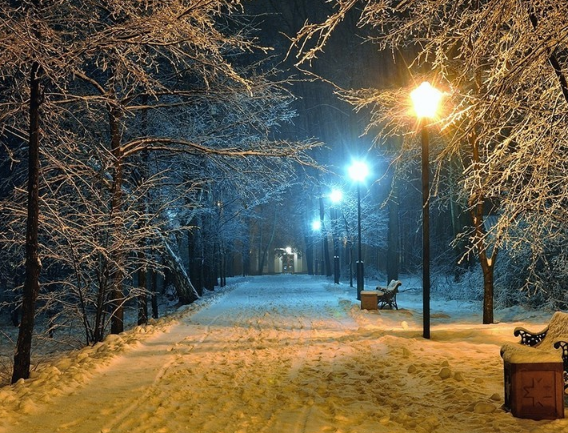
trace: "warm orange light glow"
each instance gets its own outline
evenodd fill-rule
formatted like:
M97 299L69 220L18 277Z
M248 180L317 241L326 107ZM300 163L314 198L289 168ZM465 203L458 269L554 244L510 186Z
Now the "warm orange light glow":
M423 82L418 88L411 92L410 96L412 100L415 112L418 118L434 118L443 94L427 82Z

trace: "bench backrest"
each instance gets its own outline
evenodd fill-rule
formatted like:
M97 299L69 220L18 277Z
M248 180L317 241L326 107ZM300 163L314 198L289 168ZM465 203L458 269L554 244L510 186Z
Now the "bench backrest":
M398 287L403 284L402 283L402 282L398 280L393 280L395 279L391 280L387 288L388 291L392 291L396 289L398 292Z
M548 327L545 338L537 346L548 346L552 347L555 341L560 339L568 342L568 313L560 312L555 312L551 318Z

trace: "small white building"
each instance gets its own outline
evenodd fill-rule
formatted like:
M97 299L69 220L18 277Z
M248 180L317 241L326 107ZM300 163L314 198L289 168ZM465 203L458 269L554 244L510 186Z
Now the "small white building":
M284 248L276 248L274 251L274 273L302 273L305 271L303 258L299 256L297 252L292 251L290 247Z

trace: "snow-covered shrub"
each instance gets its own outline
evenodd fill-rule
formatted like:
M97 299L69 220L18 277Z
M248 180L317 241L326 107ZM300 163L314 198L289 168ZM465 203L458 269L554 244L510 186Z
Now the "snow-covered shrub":
M460 273L460 277L456 278L455 272L437 272L432 274L431 283L432 292L447 299L463 301L479 301L483 299L483 280L480 267L474 267L469 270Z

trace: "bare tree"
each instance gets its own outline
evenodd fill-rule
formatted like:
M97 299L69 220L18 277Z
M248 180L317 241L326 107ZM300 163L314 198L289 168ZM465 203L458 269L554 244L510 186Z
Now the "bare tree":
M14 1L2 8L0 30L0 60L3 64L2 77L6 98L2 105L2 135L9 133L28 143L28 161L26 233L25 250L25 280L23 288L22 317L14 361L13 382L29 376L30 362L35 315L35 305L39 292L39 279L42 266L39 251L39 210L41 130L48 129L42 126L42 113L41 109L45 99L45 86L65 87L64 72L70 65L57 55L59 46L65 37L58 30L59 18L66 7L58 3L50 4L35 0L29 1ZM63 48L59 54L68 52L68 48ZM28 128L23 126L27 120Z
M20 330L22 337L16 351L13 382L29 374L35 302L40 290L39 279L40 262L61 264L61 303L80 311L88 342L102 340L109 319L111 332L121 332L124 326L123 305L141 294L137 286L124 287L129 278L152 261L141 253L154 241L158 251L162 230L168 231L168 218L163 206L177 200L178 194L152 202L150 210L142 205L151 190L163 187L163 179L169 178L172 167L159 166L141 183L136 173L136 159L143 151L173 159L173 155L207 159L215 173L234 171L251 174L272 169L289 170L292 162L315 165L306 152L319 144L313 141L298 142L274 139L274 130L292 118L290 93L257 65L247 66L253 54L267 51L249 38L239 14L240 2L220 0L204 2L177 0L140 2L120 1L14 1L0 12L0 74L3 98L0 106L1 132L30 142L29 228L24 308L25 324ZM15 190L11 206L3 206L4 212L21 217L4 219L15 226L24 220L16 203L21 191ZM2 242L16 246L19 242L16 230ZM38 225L38 211L41 207L43 227ZM44 181L41 195L38 180ZM215 178L208 173L205 182ZM282 179L283 173L271 177ZM40 129L40 113L44 116Z
M300 62L313 61L321 52L331 33L350 9L361 6L360 24L374 30L370 39L381 49L404 53L415 78L427 76L449 94L448 105L438 124L444 132L444 147L438 154L438 163L457 153L466 166L462 186L472 217L471 249L479 256L484 276L484 323L493 322L493 273L497 251L503 247L516 248L528 244L538 259L547 241L562 234L565 217L566 191L561 185L566 179L566 134L568 110L568 89L566 79L567 37L563 4L550 0L536 2L507 0L493 1L404 1L345 0L335 2L337 9L325 22L305 25L294 42L300 49ZM356 91L345 96L358 107L371 106L375 114L373 126L380 125L384 133L397 129L405 119L405 108L386 109L408 99L401 93L379 96L377 92ZM498 204L499 218L492 226L484 224L484 210L489 200ZM521 239L517 228L523 226Z

